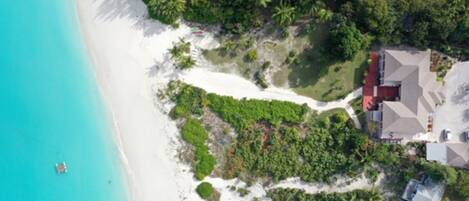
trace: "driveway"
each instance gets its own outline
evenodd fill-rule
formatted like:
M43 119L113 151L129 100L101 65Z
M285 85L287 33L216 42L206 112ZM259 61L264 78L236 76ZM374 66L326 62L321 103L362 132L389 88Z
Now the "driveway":
M451 129L453 136L451 142L462 142L462 132L467 129L469 129L469 62L463 62L455 65L445 78L445 86L444 90L446 98L445 103L437 108L434 115L434 133L437 137L438 141L442 141L441 134L443 129Z

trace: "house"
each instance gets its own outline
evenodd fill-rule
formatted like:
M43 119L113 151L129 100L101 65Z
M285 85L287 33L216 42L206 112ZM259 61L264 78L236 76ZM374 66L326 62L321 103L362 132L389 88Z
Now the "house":
M437 161L443 164L455 167L464 168L469 168L469 144L461 143L426 143L426 159L429 160Z
M370 119L378 124L376 132L381 139L388 139L411 140L418 134L424 134L432 131L432 115L438 105L442 104L445 98L442 89L442 84L437 81L436 73L430 71L430 62L431 51L403 50L384 50L379 54L372 55L372 61L363 92L364 98L364 108L369 114Z
M402 196L400 197L404 200L409 201L441 201L444 194L445 189L445 185L443 183L435 182L434 182L431 178L427 177L420 181L413 179L408 183L404 192Z

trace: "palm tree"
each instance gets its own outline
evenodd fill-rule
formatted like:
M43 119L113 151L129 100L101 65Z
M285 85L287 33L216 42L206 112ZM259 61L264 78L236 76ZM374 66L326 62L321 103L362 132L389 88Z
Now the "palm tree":
M181 46L175 45L170 49L169 48L170 55L171 53L171 57L172 59L179 58L181 55L182 57L183 51L180 47Z
M267 4L271 2L271 0L257 0L257 4L265 8L266 6L267 8Z
M320 9L319 10L317 13L318 21L321 23L325 23L331 20L333 16L333 12L327 9L322 9L324 8Z
M308 15L314 16L318 13L320 9L324 8L325 6L323 1L305 1L300 5L306 10Z
M190 56L184 56L180 57L178 64L178 67L181 69L187 69L193 67L196 63L196 61Z
M185 53L190 53L191 45L191 43L190 42L186 42L184 39L180 38L179 46L181 50Z
M180 40L178 43L174 44L172 48L170 49L169 50L171 54L171 58L177 58L181 57L184 53L186 54L190 53L191 44L190 42L186 42L184 39L180 38Z
M291 6L283 4L280 5L275 7L273 16L272 16L277 23L278 24L281 26L285 26L289 25L294 22L295 16L295 8Z

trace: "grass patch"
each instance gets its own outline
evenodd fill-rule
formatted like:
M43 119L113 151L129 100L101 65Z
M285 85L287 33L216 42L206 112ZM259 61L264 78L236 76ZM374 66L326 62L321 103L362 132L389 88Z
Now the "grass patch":
M273 75L273 81L275 86L288 86L298 93L322 101L330 101L339 99L345 97L346 95L362 85L363 75L368 66L367 62L368 54L365 50L360 51L354 58L348 61L338 61L330 58L323 54L328 35L328 29L327 25L321 25L316 27L314 31L310 33L308 40L311 45L298 50L300 54L296 57L298 61L284 66Z
M289 86L293 88L299 94L311 97L317 100L326 101L331 101L343 98L349 93L362 85L363 76L368 64L367 63L368 55L366 51L360 51L351 61L341 62L336 62L327 60L318 55L313 52L312 55L301 55L299 64L292 64L288 70L281 71L280 73L287 73L288 75Z

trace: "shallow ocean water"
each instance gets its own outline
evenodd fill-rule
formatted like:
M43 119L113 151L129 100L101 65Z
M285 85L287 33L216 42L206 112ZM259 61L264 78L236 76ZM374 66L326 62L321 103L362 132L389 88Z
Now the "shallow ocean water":
M122 201L128 200L123 170L104 107L80 33L74 0L35 0L13 1L2 0L0 4L0 200L5 201ZM59 176L55 170L55 164L65 160L69 167L69 173Z

